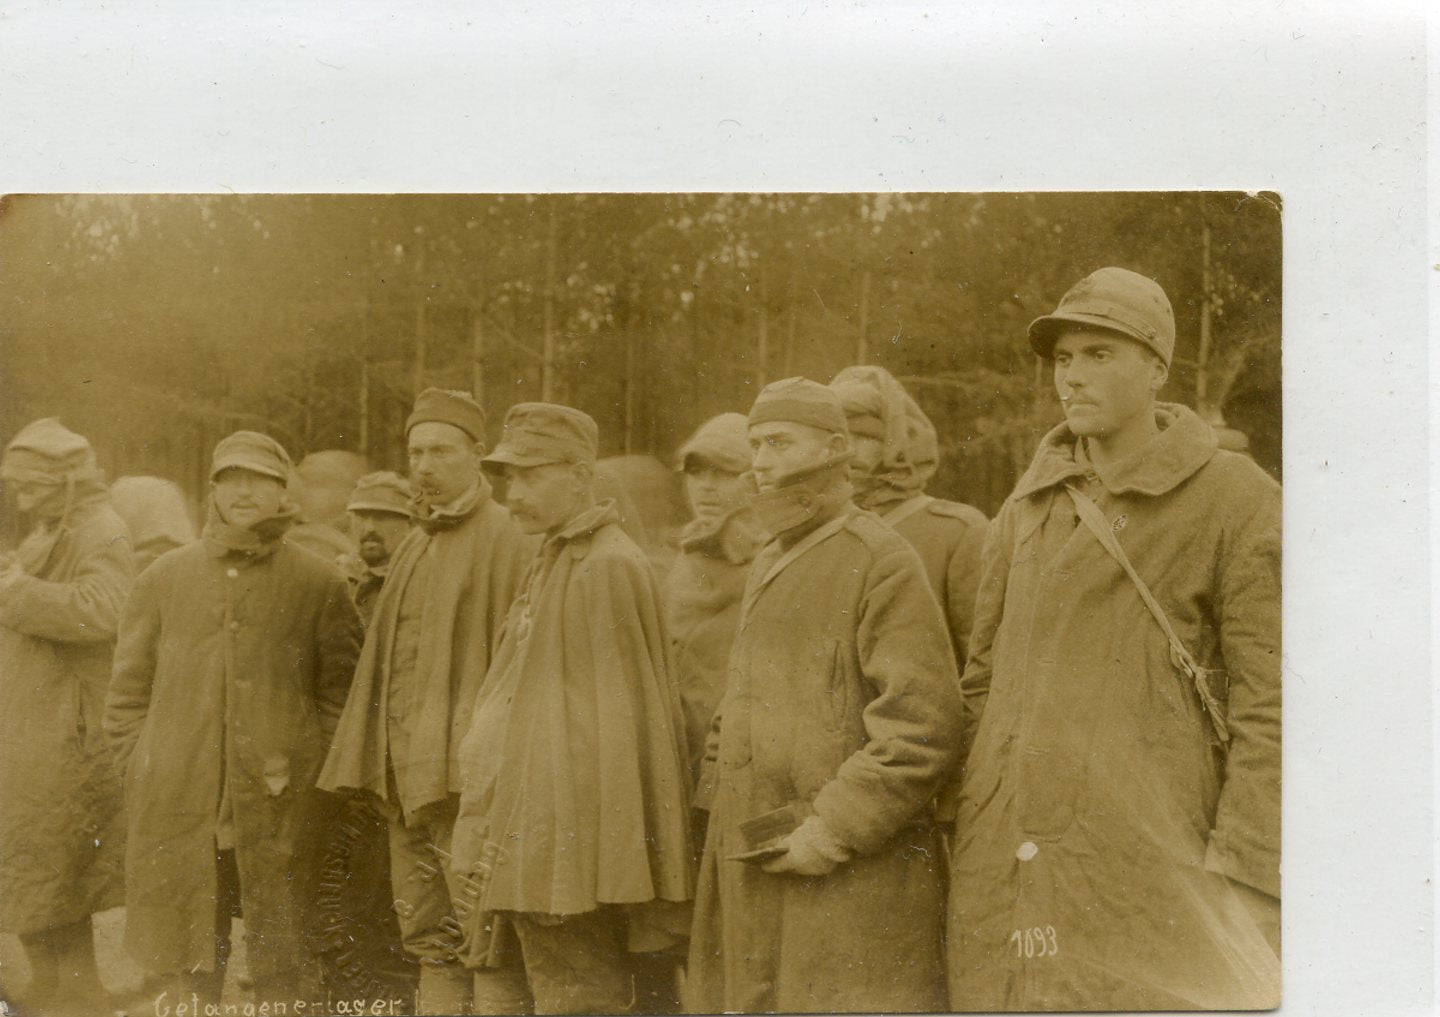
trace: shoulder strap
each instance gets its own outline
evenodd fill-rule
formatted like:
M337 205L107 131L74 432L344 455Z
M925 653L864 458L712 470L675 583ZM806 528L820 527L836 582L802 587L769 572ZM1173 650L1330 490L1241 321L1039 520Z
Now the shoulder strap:
M1123 548L1115 537L1103 513L1093 501L1074 486L1067 484L1066 488L1082 521L1129 577L1142 600L1166 637L1169 645L1172 662L1188 677L1192 679L1217 736L1222 744L1229 743L1229 732L1219 704L1207 682L1207 670L1200 665L1180 641L1163 609L1146 584L1132 566Z
M908 499L881 515L882 520L893 528L933 502L935 498L922 494L915 497Z

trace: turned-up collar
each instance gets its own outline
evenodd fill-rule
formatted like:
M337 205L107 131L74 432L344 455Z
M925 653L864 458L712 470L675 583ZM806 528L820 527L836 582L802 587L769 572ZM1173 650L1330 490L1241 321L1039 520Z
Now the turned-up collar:
M545 541L545 550L558 550L561 546L588 538L605 525L620 522L620 516L614 499L607 499L582 512Z
M1129 493L1157 496L1172 490L1210 461L1219 445L1213 429L1189 408L1179 404L1161 403L1155 406L1155 417L1159 432L1141 447L1111 467L1102 482L1109 493L1118 495ZM1077 438L1066 424L1061 424L1048 433L1042 441L1034 459L1011 496L1011 500L1022 500L1038 492L1084 476L1093 470L1082 455L1077 457Z

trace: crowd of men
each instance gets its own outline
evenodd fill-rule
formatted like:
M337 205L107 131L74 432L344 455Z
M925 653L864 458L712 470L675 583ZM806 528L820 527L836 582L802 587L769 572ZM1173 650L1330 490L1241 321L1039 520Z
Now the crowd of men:
M664 575L627 533L614 501L596 498L597 424L577 408L538 402L509 407L497 446L486 448L486 412L467 392L423 391L405 425L410 471L364 475L348 497L349 545L315 552L298 539L289 454L267 435L237 431L214 448L204 530L190 540L173 486L152 479L107 492L89 442L49 417L27 426L6 446L0 476L32 528L0 574L0 927L22 940L31 980L4 992L34 1013L91 1012L105 996L96 972L91 915L123 902L126 945L169 1013L221 1013L234 918L243 918L250 1000L286 1016L318 998L395 999L422 1014L1267 1008L1279 1002L1280 491L1187 407L1157 401L1175 349L1172 306L1152 279L1110 267L1081 280L1028 334L1051 369L1064 414L995 518L924 492L939 460L937 433L912 396L882 367L851 366L825 384L796 377L765 386L748 409L707 420L675 453L693 516Z

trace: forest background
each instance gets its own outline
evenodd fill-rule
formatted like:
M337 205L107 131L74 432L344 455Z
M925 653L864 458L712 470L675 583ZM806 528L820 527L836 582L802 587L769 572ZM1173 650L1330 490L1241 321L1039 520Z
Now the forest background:
M972 503L993 515L1060 412L1045 365L1028 349L1026 326L1094 268L1116 264L1156 278L1174 304L1179 339L1165 399L1191 404L1209 420L1244 432L1256 462L1281 477L1281 226L1279 198L1273 194L1185 193L342 195L19 195L0 200L0 435L6 440L34 417L55 416L90 438L108 475L153 474L176 481L198 505L214 442L236 428L267 431L296 458L327 448L359 452L375 467L404 471L403 422L415 393L428 385L473 390L486 408L493 445L508 405L533 398L571 403L596 417L604 455L669 455L699 423L720 411L745 411L764 382L797 374L825 381L850 363L879 363L901 379L936 423L943 460L929 493Z

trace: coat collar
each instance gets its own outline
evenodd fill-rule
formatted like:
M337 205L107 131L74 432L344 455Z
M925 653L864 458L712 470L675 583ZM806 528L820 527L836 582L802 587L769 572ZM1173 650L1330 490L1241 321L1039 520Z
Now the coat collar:
M1116 464L1105 484L1106 490L1115 495L1130 493L1157 496L1172 490L1210 461L1219 445L1214 430L1189 408L1179 404L1160 403L1155 406L1156 422L1160 429L1157 435L1130 456ZM1019 482L1010 500L1019 501L1039 492L1085 475L1091 469L1083 454L1077 456L1077 438L1063 422L1045 436L1030 466Z
M614 499L607 499L584 511L549 538L546 542L546 548L554 547L557 551L561 545L584 540L604 526L611 523L619 524L620 516Z

